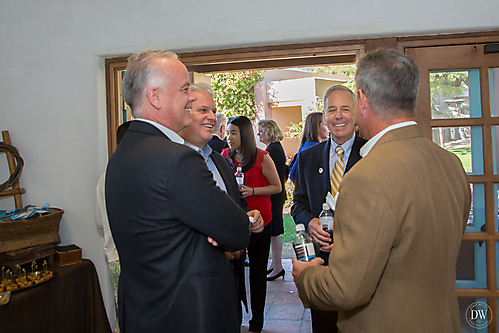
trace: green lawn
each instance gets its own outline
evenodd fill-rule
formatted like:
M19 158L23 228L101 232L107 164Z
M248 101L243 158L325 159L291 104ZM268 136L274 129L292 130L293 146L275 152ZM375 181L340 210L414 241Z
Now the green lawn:
M284 214L283 217L284 230L284 234L281 235L282 242L285 243L291 243L293 240L295 236L295 223L291 215L289 214Z
M455 154L461 161L462 164L463 162L463 167L466 172L471 172L471 147L465 147L461 148L449 149L449 151Z

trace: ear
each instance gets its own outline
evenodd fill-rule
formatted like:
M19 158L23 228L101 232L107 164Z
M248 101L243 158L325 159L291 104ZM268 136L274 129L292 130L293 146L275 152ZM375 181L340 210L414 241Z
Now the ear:
M150 104L156 109L160 109L161 107L161 101L162 99L161 92L158 88L152 87L147 90L147 98Z
M358 101L359 112L360 116L364 116L365 114L366 108L370 106L369 105L368 99L364 92L363 93L362 89L359 89L358 92L357 103Z
M225 125L221 125L220 129L220 133L225 134Z

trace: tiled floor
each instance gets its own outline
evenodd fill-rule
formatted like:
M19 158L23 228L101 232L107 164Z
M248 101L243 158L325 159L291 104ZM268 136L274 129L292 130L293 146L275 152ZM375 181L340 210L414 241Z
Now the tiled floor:
M304 308L300 300L291 274L292 268L291 259L283 259L283 266L286 272L284 279L280 278L267 282L267 293L265 311L265 321L262 333L312 333L310 310ZM248 333L248 322L251 318L251 314L243 311L243 321L241 333ZM246 284L248 291L248 303L249 301L249 283L248 279L249 273L248 268L246 268Z

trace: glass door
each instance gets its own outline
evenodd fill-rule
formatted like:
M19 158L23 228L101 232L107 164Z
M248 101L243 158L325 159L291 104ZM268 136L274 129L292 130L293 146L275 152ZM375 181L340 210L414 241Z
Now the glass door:
M499 160L497 154L496 145L499 135L499 53L486 52L491 48L485 44L472 45L406 48L405 53L416 61L420 69L420 93L417 109L417 121L422 126L426 136L445 149L455 153L460 159L468 175L472 192L472 205L456 266L456 280L463 332L497 332L498 327L499 263L499 240L498 217L499 177L497 172Z

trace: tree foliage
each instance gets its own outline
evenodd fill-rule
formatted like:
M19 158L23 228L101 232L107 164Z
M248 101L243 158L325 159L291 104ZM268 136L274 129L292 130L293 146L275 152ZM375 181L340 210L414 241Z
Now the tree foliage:
M438 117L448 117L446 116L454 117L465 114L469 114L469 105L465 103L461 103L451 106L442 107L438 101L440 96L445 99L448 99L457 96L468 94L469 88L469 79L467 70L458 72L453 71L451 72L436 72L430 73L430 84L432 113Z
M356 65L352 64L353 65L346 65L324 66L319 67L310 69L311 72L316 73L323 73L335 75L336 74L343 74L347 76L348 80L344 85L353 91L354 91L355 87L355 75ZM302 137L303 129L305 122L305 116L299 124L291 123L291 126L287 126L288 130L287 134L286 134L289 139L299 139ZM324 102L322 98L318 98L316 102L314 107L309 107L309 112L323 112L324 106Z
M291 126L286 126L286 127L288 130L285 134L288 139L301 139L303 132L303 128L305 123L305 119L302 119L298 124L291 122Z
M354 64L350 65L344 65L326 66L322 66L318 68L316 72L318 73L335 74L343 74L347 76L348 77L348 81L344 84L342 84L346 86L353 91L354 91L355 87L355 74L356 66L357 65Z
M285 126L289 129L288 130L285 134L288 139L301 139L301 138L303 134L303 130L305 125L306 115L298 124L291 122L291 126ZM309 111L312 112L323 112L324 106L324 102L322 98L318 98L315 103L314 107L309 107Z
M469 83L468 72L464 71L462 72L438 72L430 73L430 86L432 97L436 99L440 94L444 97L450 97L454 95L463 95L468 91L469 87Z
M218 110L229 117L236 116L245 116L251 119L255 119L257 111L256 112L254 85L263 80L263 77L259 71L241 71L237 72L233 72L212 74L212 85L215 95L215 102Z

